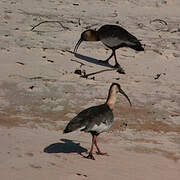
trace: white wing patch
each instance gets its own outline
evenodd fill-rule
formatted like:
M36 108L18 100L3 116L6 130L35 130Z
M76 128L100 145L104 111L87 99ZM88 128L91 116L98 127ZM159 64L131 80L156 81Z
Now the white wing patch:
M82 126L84 127L78 128L79 131L80 129L80 131L86 127L87 126Z
M102 43L110 47L114 47L118 46L123 43L127 44L128 45L134 45L134 43L127 41L120 40L118 37L109 37L107 38L103 39L105 38L101 39L101 42L104 42Z
M102 123L99 125L95 124L91 129L91 131L97 131L95 132L99 133L103 132L107 130L112 126L110 124L106 124Z

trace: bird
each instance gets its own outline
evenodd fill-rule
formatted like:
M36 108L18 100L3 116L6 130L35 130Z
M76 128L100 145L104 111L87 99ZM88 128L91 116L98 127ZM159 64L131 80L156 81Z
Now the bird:
M137 51L144 51L144 48L143 48L141 43L140 42L135 36L130 33L125 29L124 28L117 25L112 25L108 24L100 27L97 31L95 30L89 29L81 33L81 36L74 49L74 53L76 53L78 49L78 48L82 41L100 41L107 47L112 50L112 54L104 61L100 60L100 61L105 63L109 63L109 61L114 55L115 63L114 68L118 68L118 72L122 74L125 74L125 72L118 62L117 61L116 55L115 51L120 48L124 47L128 47Z
M106 131L112 126L114 119L113 111L117 97L117 93L120 93L126 97L130 105L131 106L132 106L131 102L129 98L126 94L121 88L120 84L116 83L113 82L110 87L107 99L105 103L100 105L90 107L84 110L83 110L76 116L71 120L69 122L66 126L63 132L64 133L69 133L78 130L83 131L89 133L91 133L92 137L92 141L91 148L87 157L86 158L90 159L95 160L93 153L94 145L96 146L98 156L99 155L108 155L107 153L103 153L99 148L97 144L97 138L99 134Z

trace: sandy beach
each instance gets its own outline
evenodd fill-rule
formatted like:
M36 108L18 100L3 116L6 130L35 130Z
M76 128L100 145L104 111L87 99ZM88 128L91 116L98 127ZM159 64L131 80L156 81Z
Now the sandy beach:
M95 180L153 180L179 180L180 176L180 38L180 18L179 14L180 2L176 0L154 0L150 1L142 0L89 0L85 1L79 0L70 1L36 0L29 1L21 0L0 1L0 64L0 140L1 144L0 157L0 170L1 178L7 180L33 180L47 179L78 180L82 179ZM77 131L67 134L63 134L63 130L68 122L81 111L88 107L104 103L107 97L108 90L112 82L119 83L132 101L132 108L123 96L119 95L114 111L115 121L111 129L107 132L101 134L98 138L99 145L103 151L108 152L109 156L99 156L95 154L95 161L84 158L89 150L91 142L91 135ZM105 24L115 24L123 27L139 39L145 48L145 52L136 52L129 48L121 48L116 51L118 61L127 74L119 74L113 67L115 59L110 60L110 65L104 65L98 60L105 60L112 52L100 42L83 42L78 50L78 54L74 55L73 50L82 32L88 29L97 29ZM43 21L53 21L55 22L44 23L31 30L34 26ZM80 72L87 75L87 79L74 72Z

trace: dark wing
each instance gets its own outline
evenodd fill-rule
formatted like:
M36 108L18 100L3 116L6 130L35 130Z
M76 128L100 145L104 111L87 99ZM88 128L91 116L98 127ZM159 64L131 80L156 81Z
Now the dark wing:
M78 129L83 128L83 130L88 129L89 129L95 125L95 124L100 125L100 123L105 123L107 119L111 121L113 121L113 114L109 107L105 104L97 106L94 106L89 108L82 111L75 117L69 122L64 131L64 133L66 133L74 131Z
M117 48L122 47L129 47L135 50L140 51L144 50L141 44L138 39L126 30L123 28L119 26L115 25L104 25L98 30L99 38L101 39L105 39L110 37L115 39L117 41L119 40L119 44L118 46L116 41L115 45L116 43Z

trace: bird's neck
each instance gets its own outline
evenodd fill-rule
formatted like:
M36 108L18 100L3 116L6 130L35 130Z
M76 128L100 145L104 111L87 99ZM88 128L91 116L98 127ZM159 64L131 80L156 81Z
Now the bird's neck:
M89 35L88 41L99 41L100 40L99 37L98 32L94 30L91 30L90 33L90 37Z
M112 111L113 110L116 102L117 94L115 88L111 88L113 89L110 89L106 103L109 107Z

